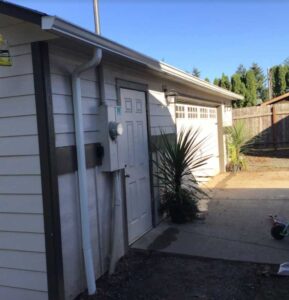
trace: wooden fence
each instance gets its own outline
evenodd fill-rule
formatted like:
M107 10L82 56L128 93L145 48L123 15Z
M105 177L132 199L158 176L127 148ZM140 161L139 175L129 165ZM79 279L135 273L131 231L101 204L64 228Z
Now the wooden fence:
M279 104L264 106L241 108L233 110L233 124L240 120L244 121L249 135L252 140L256 148L278 148L289 147L289 103L281 103Z

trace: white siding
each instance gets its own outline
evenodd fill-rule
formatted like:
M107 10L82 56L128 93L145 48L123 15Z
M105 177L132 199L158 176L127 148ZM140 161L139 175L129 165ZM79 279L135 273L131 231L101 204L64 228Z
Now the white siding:
M83 263L82 246L81 239L77 174L72 173L59 176L58 180L59 186L60 207L62 242L63 262L64 272L65 294L65 299L73 299L86 288ZM56 143L57 147L62 147L71 145L75 145L74 128L73 109L71 93L71 72L77 65L82 63L87 57L82 58L79 54L69 50L50 44L50 60L54 121L56 136ZM98 167L87 170L91 235L96 276L98 277L104 273L107 269L108 254L109 246L109 228L111 197L111 175L100 172ZM100 122L99 111L99 95L97 78L95 70L91 69L81 75L82 103L84 119L85 141L87 144L99 142L100 138L100 127L103 126ZM118 245L122 256L123 254L123 245Z
M116 78L148 85L148 100L150 132L152 136L160 135L161 130L167 133L175 133L176 129L175 122L175 105L166 103L164 88L180 90L193 96L201 96L198 92L148 73L138 67L138 70L127 65L103 61L104 91L104 99L107 105L114 107L117 103L117 95ZM72 299L85 289L85 281L81 244L79 205L77 186L77 173L70 173L58 177L61 222L65 293L66 299ZM89 58L81 56L79 52L73 50L60 47L60 43L51 42L49 47L54 120L57 147L75 145L71 83L71 74L74 68ZM107 270L109 243L110 213L112 182L111 174L102 172L97 167L87 170L90 207L91 235L96 273L98 277ZM85 143L101 142L102 127L108 125L101 123L99 112L99 99L98 80L95 70L91 69L81 75L82 102L85 134ZM123 232L121 232L118 248L120 257L123 253L124 249ZM118 224L120 228L123 224Z
M74 133L72 94L71 89L71 73L73 69L87 59L80 56L74 52L54 46L50 46L50 57L51 79L53 104L54 120L56 136L56 146L59 147L67 146L75 144ZM98 128L98 118L99 94L96 73L94 69L91 69L81 74L82 101L84 120L84 125L86 141L88 143L96 142L99 131Z
M165 93L163 91L163 86L166 82L150 74L148 74L142 71L138 71L129 67L120 66L115 64L110 63L106 63L104 67L105 95L106 102L107 100L109 104L115 104L117 100L116 87L116 79L118 78L129 81L148 85L148 93L149 107L150 117L149 115L150 123L150 127L151 135L159 135L161 130L168 133L175 133L174 109L174 105L167 105L165 97Z
M32 64L30 44L18 44L16 31L12 28L8 31L6 27L5 31L13 33L11 37L12 42L11 51L13 62L12 68L0 68L0 291L1 299L18 300L47 300L47 281L43 213L39 154L38 137Z
M77 186L77 175L74 173L59 176L60 200L61 221L62 233L62 245L65 281L65 291L66 299L74 299L80 292L84 290L86 286L83 262L82 256L80 224L80 213ZM96 276L98 277L103 274L106 269L108 250L109 222L109 217L111 198L109 179L104 174L100 174L96 169L89 169L87 172L89 195L89 203L90 219L91 237Z

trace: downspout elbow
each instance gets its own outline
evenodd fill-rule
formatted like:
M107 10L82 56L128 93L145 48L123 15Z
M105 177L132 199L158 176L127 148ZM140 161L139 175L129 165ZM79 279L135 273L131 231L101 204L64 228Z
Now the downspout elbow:
M102 59L102 49L100 48L96 48L94 51L93 56L89 61L75 68L73 72L72 73L72 78L74 77L78 77L81 73L93 67L97 67L100 63Z

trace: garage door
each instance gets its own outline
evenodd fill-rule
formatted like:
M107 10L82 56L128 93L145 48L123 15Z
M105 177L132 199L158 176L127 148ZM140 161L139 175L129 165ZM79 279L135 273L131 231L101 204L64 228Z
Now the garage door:
M124 132L123 136L125 154L126 194L128 233L129 243L131 243L148 231L152 226L151 202L148 146L146 111L145 93L133 90L121 89L121 99L123 111L123 116Z
M219 171L219 158L218 135L217 108L213 107L198 106L182 104L176 104L176 122L178 131L182 128L187 128L191 127L194 129L200 129L200 138L207 138L207 141L199 152L199 156L208 155L213 156L208 161L206 165L197 170L195 174L199 181L206 181L212 176L216 175Z

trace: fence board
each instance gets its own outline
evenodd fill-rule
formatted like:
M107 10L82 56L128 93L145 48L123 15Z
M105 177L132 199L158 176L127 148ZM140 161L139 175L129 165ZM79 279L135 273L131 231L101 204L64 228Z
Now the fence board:
M234 109L233 112L233 123L236 123L238 121L243 121L245 124L249 135L252 140L254 139L254 145L257 147L268 148L289 147L289 103L282 103L278 104L264 106L250 107Z

